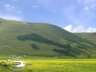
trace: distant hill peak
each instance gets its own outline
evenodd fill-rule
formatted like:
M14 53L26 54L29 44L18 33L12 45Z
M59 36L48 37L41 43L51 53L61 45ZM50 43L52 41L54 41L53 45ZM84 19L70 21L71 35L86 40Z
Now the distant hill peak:
M5 20L2 18L0 18L0 20Z

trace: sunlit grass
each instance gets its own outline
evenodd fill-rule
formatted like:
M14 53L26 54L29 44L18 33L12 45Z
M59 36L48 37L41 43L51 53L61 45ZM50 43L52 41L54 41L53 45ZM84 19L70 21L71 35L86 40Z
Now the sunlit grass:
M23 60L26 62L26 66L24 67L22 72L96 72L96 59L45 59L47 60L39 59L34 59L32 60ZM5 61L3 62L7 62L5 60L1 60L0 62Z
M96 69L96 60L94 59L59 59L53 60L55 59L51 59L49 60L26 60L27 64L28 63L30 64L26 66L25 69L28 70L32 70L34 72L95 72L96 71L95 67Z

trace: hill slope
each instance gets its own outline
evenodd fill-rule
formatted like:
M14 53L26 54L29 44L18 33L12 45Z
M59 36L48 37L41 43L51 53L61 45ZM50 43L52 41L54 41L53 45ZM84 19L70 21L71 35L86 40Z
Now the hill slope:
M96 32L92 33L75 33L76 35L86 39L95 44L96 44Z
M16 55L20 55L35 56L44 57L42 56L47 57L56 57L73 58L93 58L95 57L96 59L96 51L95 46L96 48L95 44L88 40L82 38L74 34L68 32L62 29L61 28L54 25L43 23L31 23L16 21L6 20L2 20L1 18L0 23L0 55L3 55L7 56L15 54Z

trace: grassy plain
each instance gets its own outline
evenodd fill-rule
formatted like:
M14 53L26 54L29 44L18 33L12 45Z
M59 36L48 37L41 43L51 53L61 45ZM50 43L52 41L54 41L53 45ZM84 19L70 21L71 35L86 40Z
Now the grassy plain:
M21 69L23 70L20 71L16 71L19 72L96 72L96 59L34 59L30 60L26 59L28 60L23 60L26 62L26 66ZM12 70L8 70L8 69L6 66L5 68L0 66L0 72L12 72ZM0 62L5 61L3 62L8 62L4 60L1 60Z

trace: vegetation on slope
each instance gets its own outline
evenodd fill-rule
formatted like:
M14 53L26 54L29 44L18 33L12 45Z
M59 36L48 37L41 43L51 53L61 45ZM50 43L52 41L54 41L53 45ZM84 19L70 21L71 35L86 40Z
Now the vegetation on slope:
M96 44L96 32L92 33L76 33L76 35L86 39L95 44Z
M29 56L33 57L31 56L48 57L56 57L73 58L95 58L96 56L96 51L95 47L96 47L94 43L86 39L80 37L74 34L68 32L62 29L61 28L54 25L49 24L45 23L30 23L18 21L4 20L0 19L0 55L6 55L4 56L15 55L25 55Z

